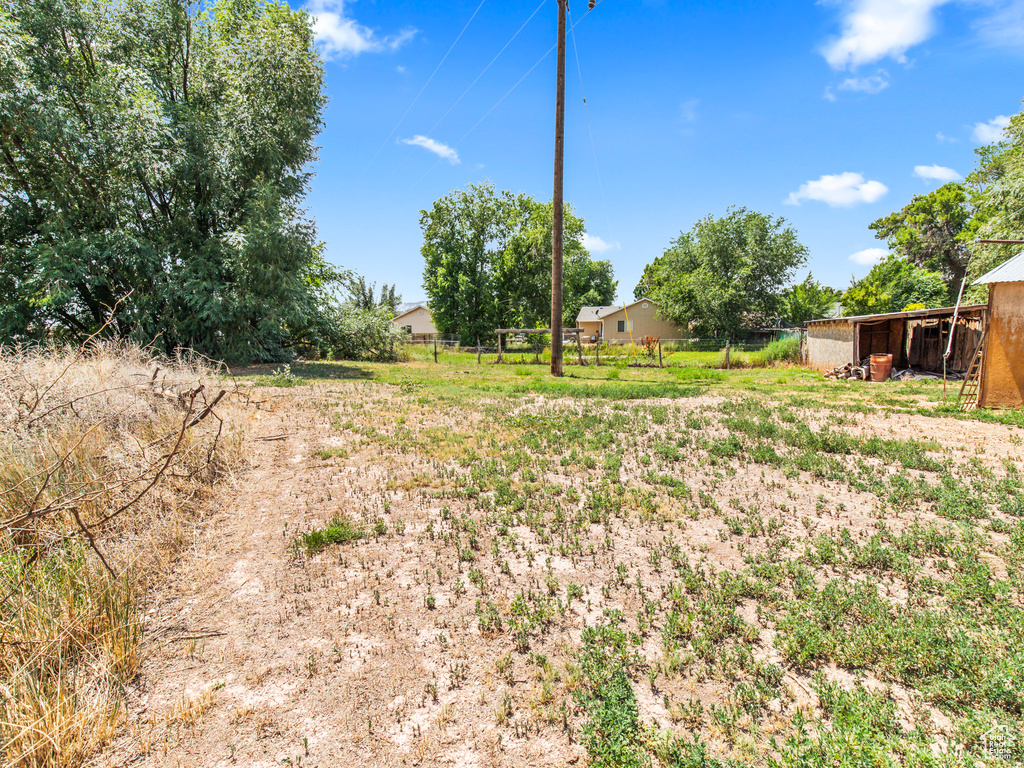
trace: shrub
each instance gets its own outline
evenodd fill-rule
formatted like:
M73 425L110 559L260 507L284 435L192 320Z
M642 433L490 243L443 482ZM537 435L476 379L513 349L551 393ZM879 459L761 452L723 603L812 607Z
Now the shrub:
M393 313L389 307L380 307L373 309L360 309L350 305L343 305L338 311L336 328L331 341L331 358L342 360L361 360L377 362L395 362L400 359L403 344L408 340L407 334L392 323Z
M170 564L185 541L181 532L203 490L241 458L241 434L213 416L188 427L202 411L215 371L203 361L183 355L175 360L157 360L138 347L99 343L88 349L17 349L0 351L0 582L0 594L6 595L0 622L0 761L6 766L70 766L79 764L114 734L126 685L136 677L140 662L140 598L145 585ZM89 526L102 560L80 533L80 524Z
M799 339L784 339L772 342L763 348L750 354L747 363L752 367L769 367L779 363L799 363L800 343Z

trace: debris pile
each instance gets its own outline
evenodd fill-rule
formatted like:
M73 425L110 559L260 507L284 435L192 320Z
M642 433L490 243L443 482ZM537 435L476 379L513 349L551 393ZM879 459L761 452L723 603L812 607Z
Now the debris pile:
M864 365L856 366L851 363L848 363L825 373L824 376L826 379L849 380L866 380L870 378L870 365Z

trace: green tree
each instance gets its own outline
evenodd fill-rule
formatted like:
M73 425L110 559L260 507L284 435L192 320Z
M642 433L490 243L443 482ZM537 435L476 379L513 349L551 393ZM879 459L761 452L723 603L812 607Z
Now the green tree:
M906 311L911 307L935 308L945 306L948 300L947 285L941 272L928 271L891 254L872 268L866 277L853 283L843 295L842 302L845 315L852 316Z
M987 239L1024 239L1024 111L1011 118L1001 141L975 150L979 157L978 167L967 177L967 181L976 191L975 199L984 219L977 236ZM974 245L974 257L968 270L972 281L1021 252L1021 245ZM980 286L970 289L968 300L984 302L987 298L987 286Z
M814 279L812 273L808 273L804 281L789 288L783 293L783 314L785 321L794 325L800 325L810 320L827 317L841 300L843 292L837 289L825 286Z
M784 220L742 208L732 208L721 218L707 217L674 240L664 254L646 267L642 278L634 292L636 298L647 296L659 303L663 317L702 336L729 337L740 334L743 329L773 323L783 314L783 288L790 280L794 271L806 261L807 250Z
M185 344L212 355L239 358L286 359L293 343L325 344L331 332L325 307L339 275L324 262L313 224L301 215L324 104L322 64L314 47L309 15L272 0L219 0L211 4L181 0L135 0L112 4L96 0L11 0L0 7L0 286L7 297L0 311L0 339L82 338L110 320L106 332L147 342L157 339L169 351Z
M368 283L363 276L355 276L349 278L346 283L348 297L344 303L358 309L368 311L380 308L389 310L393 317L401 303L401 295L396 292L396 286L385 284L381 286L379 297L376 292L376 284Z
M436 201L430 211L421 211L421 225L424 235L424 285L436 327L440 333L457 334L463 343L474 344L477 339L491 338L496 327L546 328L550 325L552 203L540 203L527 195L507 192L496 194L493 185L486 183L455 191ZM610 263L592 261L581 243L586 226L567 203L564 212L564 319L573 325L584 295L610 302L615 294Z
M929 194L914 196L909 204L900 210L873 222L870 226L877 238L885 241L890 251L912 263L929 271L942 273L947 286L947 298L951 303L957 297L971 257L970 243L976 238L981 223L966 185L954 182L942 186Z
M563 323L565 327L575 327L580 310L585 306L607 306L613 304L619 282L614 279L614 272L611 262L606 260L593 260L584 252L567 257L564 262Z

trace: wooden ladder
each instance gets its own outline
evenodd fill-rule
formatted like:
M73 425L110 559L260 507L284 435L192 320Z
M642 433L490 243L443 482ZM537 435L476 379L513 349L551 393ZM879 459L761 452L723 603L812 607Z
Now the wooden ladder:
M959 409L965 411L974 408L977 404L981 382L981 376L983 357L983 350L987 333L987 328L982 335L971 364L960 391L957 404Z

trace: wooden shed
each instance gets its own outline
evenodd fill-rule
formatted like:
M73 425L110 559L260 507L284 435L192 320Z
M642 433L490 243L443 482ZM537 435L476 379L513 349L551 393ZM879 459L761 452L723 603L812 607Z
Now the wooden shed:
M912 369L937 372L943 370L943 357L952 332L953 336L953 350L948 363L949 370L968 371L984 327L986 305L970 305L957 310L953 307L850 317L829 318L807 322L807 365L822 372L850 363L857 365L873 354L892 354L894 369Z
M989 284L988 327L983 343L979 390L977 403L980 407L1013 408L1024 407L1024 251L976 281L975 285Z

